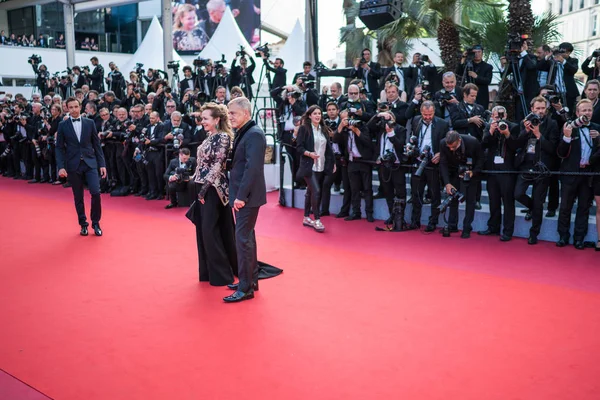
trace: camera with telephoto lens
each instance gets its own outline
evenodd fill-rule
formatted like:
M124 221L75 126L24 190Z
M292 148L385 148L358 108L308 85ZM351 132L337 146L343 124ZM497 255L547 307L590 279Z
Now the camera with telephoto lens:
M384 118L379 118L378 122L377 120L376 126L381 130L383 130L388 126L393 130L396 124L392 119L387 120Z
M32 65L35 64L41 64L42 62L42 58L40 55L34 54L28 58L28 63Z
M310 76L306 75L302 75L297 78L301 81L300 85L308 89L314 89L315 87L315 83L314 79Z
M527 35L522 35L518 33L509 33L506 46L506 56L513 55L520 55L523 44L530 37Z
M203 92L199 92L196 96L194 100L199 102L202 104L208 101L209 99L207 94Z
M178 150L182 143L184 137L183 136L183 129L181 128L174 128L173 131L173 137L174 135L173 142L173 148Z
M349 119L348 122L348 126L353 126L359 128L363 125L363 121L355 119Z
M452 93L445 90L445 89L441 89L439 93L438 100L441 106L446 104L453 99L453 95Z
M407 142L404 147L403 158L404 161L407 162L419 156L419 152L417 146L417 144L418 138L414 135L409 138L408 144Z
M0 158L5 158L9 156L12 152L12 147L10 143L9 143L4 151L0 154Z
M384 112L389 110L391 105L389 102L382 101L378 103L378 111L380 112Z
M236 57L245 57L247 54L244 46L240 45L240 50L236 52Z
M587 125L591 122L590 121L588 117L584 115L581 116L571 121L566 122L572 127L570 128L577 128L577 129Z
M396 154L390 149L386 149L385 153L384 154L381 158L381 162L384 167L389 169L393 168L397 160Z
M348 111L350 117L351 117L355 116L358 111L358 110L362 109L362 104L358 101L349 101L346 103L346 107Z
M429 57L426 55L420 55L416 64L416 65L421 66L421 67L425 65L425 63L429 63Z
M507 130L509 128L508 124L505 120L505 115L504 111L499 111L497 112L498 124L498 130L501 131Z
M456 189L452 189L452 194L447 197L440 205L438 209L442 214L445 213L447 208L448 208L452 201L457 201L460 203L464 203L466 199L464 195Z
M464 182L470 182L471 179L470 174L466 173L470 171L470 168L466 165L460 165L458 169L458 174L460 177L461 175Z
M542 96L551 104L559 104L561 101L561 96L554 91L552 90L550 90L545 94Z
M260 51L261 52L262 52L266 58L269 58L270 56L270 50L268 46L268 43L263 44L265 45L259 46L255 49L255 56L257 57L261 57Z
M415 173L415 176L420 177L423 173L425 169L431 161L433 157L432 153L431 148L429 145L425 145L421 153L417 159L421 161L420 162Z
M175 170L176 181L177 183L181 183L185 181L189 181L189 174L188 174L186 169L181 167L180 167Z
M526 116L525 120L530 122L532 126L539 126L541 123L541 119L538 115L534 113L531 113Z

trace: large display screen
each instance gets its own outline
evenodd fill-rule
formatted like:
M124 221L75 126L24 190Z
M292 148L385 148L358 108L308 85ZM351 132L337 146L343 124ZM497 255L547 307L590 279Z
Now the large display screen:
M213 35L220 23L228 6L230 8L242 33L250 45L254 47L260 43L260 0L181 0L172 3L173 25L173 45L175 50L181 54L196 54L203 50Z

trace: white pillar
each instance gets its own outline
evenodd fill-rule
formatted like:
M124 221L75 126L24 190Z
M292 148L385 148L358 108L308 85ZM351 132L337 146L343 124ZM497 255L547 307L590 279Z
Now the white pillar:
M172 21L171 0L161 0L162 8L162 17L163 39L163 45L164 61L163 70L169 73L168 67L168 63L173 60L173 50L172 27Z
M76 47L74 27L74 9L73 4L63 4L64 17L65 35L66 55L67 61L67 65L70 69L75 66L75 51Z

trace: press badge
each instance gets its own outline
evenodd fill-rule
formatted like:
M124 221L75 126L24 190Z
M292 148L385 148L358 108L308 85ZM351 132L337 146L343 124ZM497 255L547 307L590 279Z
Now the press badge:
M503 164L504 162L504 158L500 156L495 156L494 159L494 164Z
M530 154L535 154L536 145L537 143L537 139L530 139L527 146L527 153Z

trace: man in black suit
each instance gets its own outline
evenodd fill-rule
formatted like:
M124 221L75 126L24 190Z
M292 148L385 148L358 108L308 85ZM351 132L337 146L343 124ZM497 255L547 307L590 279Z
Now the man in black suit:
M303 72L296 73L293 78L292 81L292 85L298 85L298 79L302 77L303 77L307 80L312 80L312 81L316 80L316 76L314 72L313 70L312 72L312 63L309 61L305 61L303 64Z
M72 189L79 222L81 229L80 233L83 237L88 235L88 225L85 212L84 199L84 186L83 181L84 175L92 198L91 213L92 227L96 236L102 236L102 231L99 224L101 216L101 204L98 168L103 179L107 177L107 172L104 158L97 132L93 121L80 116L81 104L76 98L71 97L66 102L70 116L59 124L57 135L56 152L57 165L59 169L59 176L68 179Z
M173 150L168 150L167 155L169 161L180 147L187 147L191 140L191 129L189 125L182 120L182 114L175 110L171 115L169 120L166 120L163 124L163 131L164 135L163 142L173 146Z
M194 185L190 178L194 175L196 168L196 158L190 156L190 150L186 148L180 149L178 158L171 160L167 169L164 175L164 181L168 182L168 196L170 200L169 204L165 206L165 209L170 209L178 206L177 197L178 192L188 192L193 193L194 191L190 189L190 185Z
M472 136L481 142L483 135L483 129L485 124L484 115L484 109L481 105L476 103L476 99L478 95L478 89L476 85L470 82L463 87L463 100L458 104L450 106L450 112L453 129L460 134Z
M365 83L365 88L371 99L374 101L379 100L380 92L378 81L382 74L380 63L371 62L371 51L368 49L364 49L361 54L361 58L357 59L356 58L354 70L351 75L351 78L362 79Z
M230 72L230 83L229 90L235 86L240 87L248 99L252 100L253 96L252 86L255 82L253 75L256 65L254 58L250 56L246 57L240 55L239 60L239 65L236 65L237 57L232 61ZM250 60L250 66L248 66L248 57Z
M254 298L254 290L258 290L258 266L255 231L255 227L260 207L266 203L266 185L264 175L264 157L266 149L266 142L264 133L251 118L252 109L250 101L246 98L241 97L233 100L228 105L231 124L236 131L231 157L232 161L230 176L229 201L235 212L236 225L235 230L239 283L228 286L236 291L231 295L224 298L224 302L237 302Z
M329 103L333 102L337 105L339 110L345 109L345 104L348 100L347 96L343 94L343 88L339 82L333 82L330 87L324 86L323 88L321 97L319 101L319 105L324 111Z
M579 95L579 91L575 82L575 75L579 69L578 64L578 59L571 57L570 56L574 49L572 43L564 42L559 45L559 49L553 52L553 57L538 63L538 69L542 71L548 71L550 75L549 82L555 85L558 92L564 94L569 111L573 111L576 99Z
M400 92L399 88L394 84L390 84L386 89L386 94L388 105L389 111L394 114L396 123L397 123L403 127L406 126L407 119L406 118L406 111L409 105L399 99Z
M414 53L413 56L412 62L409 68L411 80L413 87L420 84L429 83L430 87L432 87L436 79L437 74L437 70L435 66L429 57L420 53Z
M86 80L84 76L81 72L81 70L79 66L74 66L72 69L73 74L72 77L73 86L73 90L80 89L85 85L86 85Z
M600 125L600 101L598 101L600 93L600 81L596 80L597 79L592 79L587 81L584 88L585 98L589 99L592 103L593 109L593 113L590 121Z
M520 125L520 132L516 143L518 151L514 166L523 173L518 176L515 188L515 199L525 206L531 213L532 224L528 244L533 245L538 243L537 237L541 229L543 214L543 205L547 194L550 178L526 173L531 170L537 170L537 166L540 162L546 166L552 165L556 156L556 151L559 139L558 127L555 121L547 115L547 107L546 100L542 97L537 97L532 100L531 111L536 117L533 124L531 120L522 121ZM533 182L533 197L527 196L527 189Z
M460 188L461 192L466 196L466 207L461 238L465 239L469 238L472 230L472 223L474 219L475 207L477 191L477 183L481 178L481 173L484 163L484 159L481 145L478 140L471 136L465 135L461 135L455 131L451 131L446 134L446 138L441 141L440 146L440 171L447 195L451 195ZM448 222L449 231L458 231L458 201L455 200L450 203L450 212Z
M273 72L274 76L269 89L272 90L280 89L286 86L287 77L287 69L284 68L284 61L280 58L276 58L272 66L271 67L270 62L264 52L259 52L259 53L263 59L264 64L267 71Z
M90 61L94 67L93 71L89 77L90 79L90 90L95 90L100 93L104 93L104 71L103 67L99 63L98 57L91 57Z
M573 237L575 249L584 250L584 240L588 230L589 210L593 197L589 176L574 176L560 175L562 188L560 208L558 223L558 231L560 238L556 245L561 248L569 244L570 234L571 211L576 197L578 203ZM563 126L563 136L558 145L557 152L562 161L560 168L560 172L593 172L590 163L590 158L598 149L598 139L600 128L600 124L590 123L579 128L575 128L569 123ZM584 116L591 120L593 112L593 103L587 99L583 99L576 105L576 114L578 118Z
M524 41L521 48L521 52L518 56L518 73L515 73L514 63L508 65L509 70L508 73L515 85L522 89L525 103L523 104L520 96L515 96L516 100L515 105L515 120L520 121L524 119L532 99L537 96L540 88L539 84L538 67L538 60L536 56L528 53L528 46L527 41ZM500 58L502 73L507 67L507 60L504 56Z
M196 88L195 84L194 84L196 80L196 76L194 75L190 66L183 66L184 79L180 80L180 100L182 100L184 95L188 89L195 90Z
M477 45L472 48L473 54L473 58L470 63L467 59L467 51L463 56L461 62L456 71L457 76L464 77L464 82L461 81L461 85L468 83L472 83L476 85L478 89L476 103L483 107L484 109L488 109L489 105L489 84L491 83L493 67L483 60L483 46Z
M505 108L501 106L495 106L492 111L490 122L485 128L482 143L482 147L486 153L484 166L486 170L507 171L513 171L516 152L516 139L519 133L519 125L506 120L507 113ZM515 212L515 203L514 192L516 176L512 174L492 173L487 176L487 189L489 197L490 215L487 224L487 229L477 233L481 235L499 235L503 224L503 229L500 241L510 241L514 232ZM502 215L502 205L504 209L504 215Z
M412 135L417 138L415 145L418 150L419 154L425 153L426 147L429 147L429 152L432 156L430 163L420 176L415 175L416 169L414 169L411 178L412 208L411 222L410 229L416 229L420 228L420 224L422 209L422 201L426 185L430 188L432 197L431 202L431 214L425 232L433 232L436 228L439 217L439 206L441 201L440 194L440 177L439 172L440 150L440 142L445 136L449 129L447 122L440 118L435 116L435 107L432 101L425 101L421 106L421 115L412 119ZM415 161L420 164L420 159Z
M405 56L403 52L397 51L394 56L394 64L390 67L385 69L383 76L386 77L391 73L394 73L398 79L398 88L402 91L407 93L407 100L409 99L414 90L415 84L412 78L411 74L412 72L410 68L401 66L405 63Z
M449 125L450 129L452 129L452 122L450 112L450 108L454 105L458 105L463 98L463 93L461 88L456 86L457 85L456 76L453 72L449 71L442 75L442 82L443 88L435 93L433 99L436 108L435 113L436 116L445 120Z

